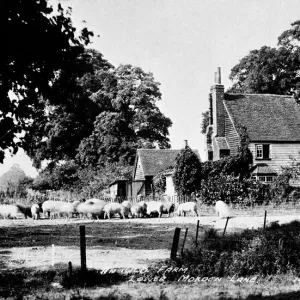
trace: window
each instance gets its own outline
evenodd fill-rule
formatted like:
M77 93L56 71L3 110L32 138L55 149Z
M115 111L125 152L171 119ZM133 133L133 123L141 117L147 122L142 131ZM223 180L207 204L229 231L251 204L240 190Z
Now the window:
M271 158L270 151L271 153L270 149L270 145L268 144L259 144L261 145L256 145L256 159L269 159Z
M258 180L265 183L272 183L273 181L274 176L258 176ZM255 179L253 175L253 177L251 177Z

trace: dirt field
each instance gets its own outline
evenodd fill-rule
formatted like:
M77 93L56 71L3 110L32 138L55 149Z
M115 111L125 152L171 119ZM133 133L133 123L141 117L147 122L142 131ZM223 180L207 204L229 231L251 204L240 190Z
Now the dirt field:
M0 220L0 269L31 268L46 269L55 264L72 262L74 266L80 265L80 250L79 225L86 225L87 266L95 269L120 268L146 268L159 260L169 259L175 226L182 228L179 249L181 248L184 232L188 227L188 234L185 247L189 248L193 243L195 239L196 226L198 218L194 217L166 217L160 219L156 218L148 219L130 219L122 220L118 219L93 221L74 219L68 220L64 219L50 220L46 219L38 220L25 219L11 220ZM230 219L226 231L233 231L263 227L264 215L252 217L240 216ZM223 232L226 220L213 217L199 217L200 223L199 237L209 227L218 229ZM299 219L299 215L290 215L288 216L268 216L267 223L273 222L284 223Z

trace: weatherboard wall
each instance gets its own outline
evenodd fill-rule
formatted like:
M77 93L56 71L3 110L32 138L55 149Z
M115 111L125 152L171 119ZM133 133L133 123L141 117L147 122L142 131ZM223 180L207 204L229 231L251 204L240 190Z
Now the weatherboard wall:
M281 173L282 169L281 167L291 165L292 161L291 157L292 158L300 159L300 143L281 143L277 142L271 143L264 143L266 144L270 144L271 146L271 158L269 159L257 159L256 156L255 145L258 144L265 144L262 142L252 142L249 144L249 148L252 153L253 157L253 164L261 163L265 163L269 165L271 167L279 174Z

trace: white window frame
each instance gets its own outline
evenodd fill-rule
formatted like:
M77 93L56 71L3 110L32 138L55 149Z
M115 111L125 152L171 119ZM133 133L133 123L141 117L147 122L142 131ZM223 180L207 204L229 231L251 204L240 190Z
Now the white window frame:
M272 157L272 149L271 144L256 144L255 147L255 151L256 157L254 158L262 160L265 159L271 159ZM264 157L263 152L263 147L264 145L268 145L269 147L269 156L268 158Z
M263 148L261 143L260 145L256 145L256 158L262 159L263 157Z

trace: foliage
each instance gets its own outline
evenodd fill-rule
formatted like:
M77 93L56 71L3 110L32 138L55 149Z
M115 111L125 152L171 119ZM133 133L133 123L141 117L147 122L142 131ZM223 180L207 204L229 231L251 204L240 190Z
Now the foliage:
M90 167L79 170L78 175L80 179L81 184L83 193L90 196L97 195L105 193L105 189L109 186L108 185L117 179L123 179L132 180L132 175L133 167L129 165L120 162L118 163L107 163L99 168L94 168Z
M173 171L175 167L171 166L169 167L155 175L153 178L153 186L156 194L161 195L165 193L166 189L166 178L165 174L170 171Z
M221 174L210 175L206 179L201 181L201 188L198 194L201 196L203 203L210 204L214 205L216 201L221 200L227 203L250 205L252 203L258 202L261 203L261 201L269 198L270 194L269 187L262 183L253 179L247 179L239 180L239 178L221 173Z
M287 197L289 193L293 190L293 188L290 184L290 180L299 180L300 172L300 163L299 156L290 156L291 163L289 165L281 167L282 168L282 172L276 178L272 185L272 191L274 195L274 196L281 197Z
M39 175L33 182L33 188L36 190L59 190L59 189L72 191L80 189L80 184L78 174L77 174L79 166L73 161L67 161L60 164L49 164Z
M71 192L83 193L87 196L99 195L107 188L110 183L117 179L121 178L130 180L132 175L132 166L121 164L123 163L106 164L99 168L82 168L74 161L68 161L60 165L52 163L45 168L33 182L33 189L41 191L46 190L67 190Z
M199 243L200 247L186 251L184 258L177 263L188 267L190 276L194 277L201 276L241 276L260 275L262 276L280 274L285 274L292 271L295 275L299 274L300 264L300 258L298 250L300 243L299 232L300 234L300 224L297 220L291 223L280 225L274 224L265 230L246 230L242 232L223 236L212 234L205 234L203 240Z
M168 129L172 124L171 120L163 115L155 104L161 99L161 94L159 90L159 83L154 80L153 74L144 72L141 68L128 65L121 65L113 70L99 71L93 76L86 78L86 81L92 81L97 87L89 98L100 107L101 111L96 118L94 122L94 128L92 132L88 137L83 139L78 149L77 159L86 166L104 165L106 161L110 163L119 162L133 164L136 151L137 148L154 148L155 143L161 148L169 148Z
M59 3L56 13L46 0L23 0L15 1L5 0L0 2L0 20L1 36L6 45L0 59L0 101L0 163L4 157L3 150L8 148L16 153L19 147L26 147L26 139L20 135L22 131L26 133L32 122L36 117L34 112L37 108L42 112L44 105L39 100L42 95L52 103L61 101L56 98L57 94L51 91L57 81L63 82L66 91L73 92L75 86L69 84L68 76L64 77L74 66L74 60L83 52L84 46L88 44L92 35L86 28L77 36L70 17L70 10L64 10Z
M253 158L251 152L248 147L249 143L249 139L246 128L245 126L239 125L237 128L240 140L240 144L237 155L233 156L228 156L216 161L207 161L201 164L201 169L202 177L200 194L204 202L212 204L221 199L228 203L234 203L241 202L242 199L251 198L255 195L255 198L259 198L263 195L268 196L268 192L265 191L265 187L261 184L249 179L250 173L250 166L253 162Z
M176 162L175 169L173 176L173 180L176 192L180 195L189 195L194 192L200 189L200 185L202 177L201 167L201 163L198 157L192 150L189 146L184 147L181 151L176 158Z
M0 191L3 192L6 197L22 197L26 195L26 189L32 185L33 179L27 176L18 164L14 164L9 170L0 177Z
M300 21L292 22L292 28L283 32L278 39L278 48L273 48L265 46L258 50L252 50L248 55L241 59L239 63L232 68L229 78L234 82L232 87L228 92L247 93L259 93L282 94L291 94L300 88L300 79L299 75L300 65L300 49L299 45L300 35Z
M206 111L202 113L201 131L202 134L206 134L207 127L209 124L209 111Z

